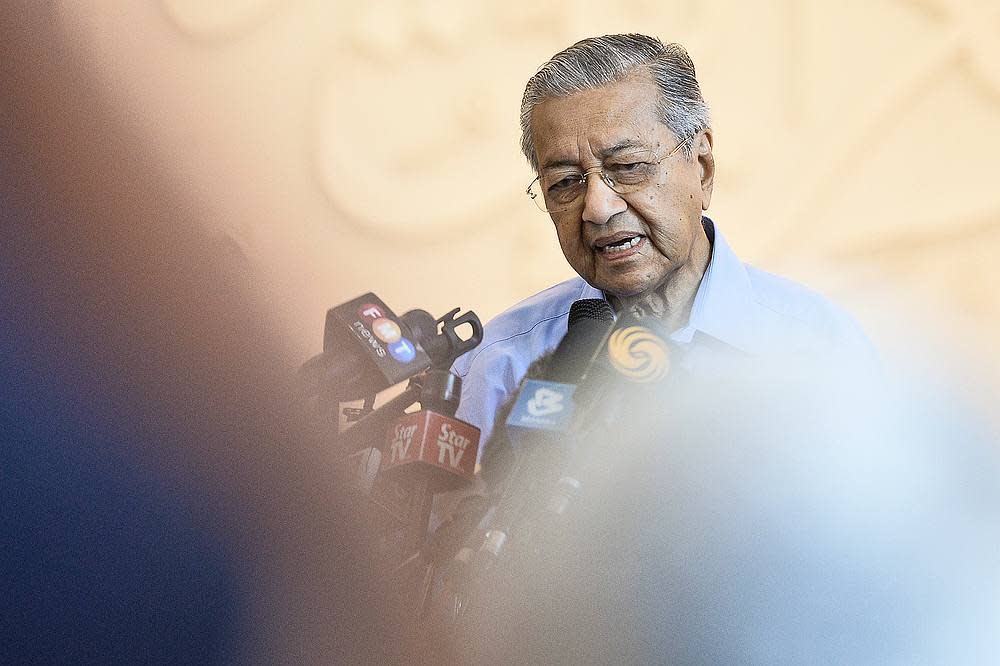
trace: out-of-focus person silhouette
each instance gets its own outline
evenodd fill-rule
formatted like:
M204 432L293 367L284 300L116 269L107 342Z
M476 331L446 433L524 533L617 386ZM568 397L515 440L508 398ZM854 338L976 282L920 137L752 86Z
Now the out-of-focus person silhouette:
M468 606L459 660L482 663L839 664L986 664L1000 661L1000 460L995 435L942 393L893 380L887 375L814 365L779 368L736 364L724 375L683 379L666 389L635 393L622 402L609 427L592 431L577 442L582 492L563 522L538 521L503 569L486 578Z
M0 522L1 528L0 663L356 663L395 660L384 630L393 620L383 606L364 531L354 522L355 505L341 492L324 442L302 426L291 400L290 380L295 365L250 290L252 266L233 244L208 232L181 184L165 174L134 135L127 118L98 91L58 29L57 4L15 1L0 6L0 375L0 437Z

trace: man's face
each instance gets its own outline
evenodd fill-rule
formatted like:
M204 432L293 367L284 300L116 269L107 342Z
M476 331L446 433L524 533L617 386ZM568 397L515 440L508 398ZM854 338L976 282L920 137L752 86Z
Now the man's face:
M704 235L700 212L709 206L714 172L709 131L692 139L695 158L689 160L680 150L660 164L658 174L640 190L620 196L595 174L589 177L584 191L570 209L551 214L563 253L577 273L594 286L616 297L631 297L651 293L665 284L676 271L693 263L692 250L698 234ZM619 82L566 97L547 99L534 108L531 124L543 188L554 181L569 165L581 172L608 162L617 153L635 153L638 147L651 150L658 160L677 147L678 140L655 115L656 88L644 72Z

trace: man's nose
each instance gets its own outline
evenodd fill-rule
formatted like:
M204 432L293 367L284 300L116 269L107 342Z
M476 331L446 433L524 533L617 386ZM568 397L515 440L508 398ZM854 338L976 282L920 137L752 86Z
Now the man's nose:
M604 224L614 215L627 210L627 204L622 197L608 186L599 170L594 169L586 173L584 208L582 216L583 220L597 224Z

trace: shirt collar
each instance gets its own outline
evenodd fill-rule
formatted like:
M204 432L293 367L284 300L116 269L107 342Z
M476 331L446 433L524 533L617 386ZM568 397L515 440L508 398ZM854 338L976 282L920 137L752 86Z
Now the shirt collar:
M712 243L711 259L697 291L687 325L674 332L671 337L675 342L684 343L690 342L698 331L745 352L752 352L756 348L755 339L756 328L755 324L756 302L749 277L745 266L734 253L711 219L703 216L702 221L706 233Z
M745 267L729 246L710 218L702 217L702 224L712 245L712 254L707 268L696 293L688 323L670 335L671 340L680 344L691 343L697 333L710 336L715 339L745 352L753 352L757 346L755 342L755 300L750 280ZM584 281L579 298L606 298L605 294Z

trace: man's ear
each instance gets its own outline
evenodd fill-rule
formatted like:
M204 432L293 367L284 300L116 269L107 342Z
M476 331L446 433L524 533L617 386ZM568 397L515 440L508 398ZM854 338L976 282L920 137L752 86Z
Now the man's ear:
M711 128L708 128L695 137L693 149L699 164L702 195L702 210L708 210L711 201L714 183L715 165L713 153L713 137Z

